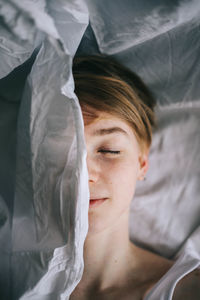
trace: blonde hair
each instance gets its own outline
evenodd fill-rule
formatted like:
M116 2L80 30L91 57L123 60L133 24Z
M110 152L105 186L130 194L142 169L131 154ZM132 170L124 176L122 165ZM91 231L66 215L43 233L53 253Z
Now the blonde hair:
M96 110L109 113L125 121L132 127L141 149L142 150L148 149L150 147L152 140L152 130L155 125L155 115L154 113L155 101L152 95L139 76L120 64L112 58L104 55L95 55L90 56L82 56L74 58L73 67L73 73L75 84L75 92L78 97L80 104L82 108L88 106ZM94 113L94 119L97 117Z

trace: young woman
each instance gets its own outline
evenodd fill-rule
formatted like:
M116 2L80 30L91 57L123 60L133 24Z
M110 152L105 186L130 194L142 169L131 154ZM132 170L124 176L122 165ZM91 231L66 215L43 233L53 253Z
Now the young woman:
M89 230L84 245L84 272L81 280L71 295L69 300L84 300L89 299L98 300L145 299L151 289L172 266L174 262L135 246L129 239L129 209L134 193L137 180L143 180L148 169L148 155L152 137L152 129L155 124L154 108L155 102L152 96L139 77L112 59L104 56L86 56L74 59L73 71L75 82L75 91L79 99L83 115L85 130L85 138L87 150L87 164L89 176L90 201L89 210ZM173 299L190 300L195 299L197 290L196 286L198 282L195 275L190 275L189 279L184 279L184 287L189 288L196 288L196 292L191 293L187 299L183 287L183 281L178 284Z

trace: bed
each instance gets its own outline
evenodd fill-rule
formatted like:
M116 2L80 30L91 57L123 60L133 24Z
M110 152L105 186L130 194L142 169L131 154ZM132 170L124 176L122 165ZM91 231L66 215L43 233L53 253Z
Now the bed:
M44 1L0 0L1 27L0 32L0 135L1 139L0 156L0 294L0 299L69 299L71 293L81 278L84 266L83 257L83 245L88 229L88 202L89 196L85 146L83 134L83 122L79 103L74 91L74 83L72 73L73 55L104 53L114 58L140 75L156 97L157 103L156 113L158 124L153 136L153 141L150 153L150 165L145 182L138 182L135 196L131 204L130 219L130 239L139 246L171 259L182 261L188 265L188 272L200 265L200 171L199 167L200 163L200 48L199 44L200 14L200 5L198 0L180 1L114 0L96 0ZM160 294L150 295L149 300L170 299L171 295L162 295L162 288ZM180 269L179 277L185 273ZM170 280L174 283L173 274Z

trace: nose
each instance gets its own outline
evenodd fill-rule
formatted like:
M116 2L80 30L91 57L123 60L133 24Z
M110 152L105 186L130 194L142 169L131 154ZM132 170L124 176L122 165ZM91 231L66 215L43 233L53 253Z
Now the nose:
M88 154L87 157L87 163L88 173L89 181L90 183L95 182L97 182L99 178L99 174L100 172L98 164L95 160L95 159L91 157Z

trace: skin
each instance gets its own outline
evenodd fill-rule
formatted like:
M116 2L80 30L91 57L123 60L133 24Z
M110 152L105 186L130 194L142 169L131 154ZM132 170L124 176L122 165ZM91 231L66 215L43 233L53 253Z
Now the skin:
M132 128L127 123L119 118L104 112L96 112L99 118L93 119L93 110L83 109L83 114L85 129L85 138L87 150L87 163L89 178L89 182L90 198L108 198L101 205L89 208L89 230L84 245L84 272L81 280L71 295L70 300L99 299L103 300L122 299L143 299L144 297L152 287L169 269L172 266L173 262L135 246L129 239L129 214L130 204L134 195L137 180L142 180L148 169L148 149L142 153ZM115 127L122 129L125 133L117 131L113 132L108 132L102 129L114 128Z
M87 164L89 176L89 181L90 199L107 197L108 199L100 209L90 209L89 214L89 231L88 235L91 236L108 228L112 227L115 222L122 218L127 219L130 204L135 191L136 180L142 180L148 168L148 157L146 153L142 155L139 148L136 138L131 127L122 120L107 113L99 113L99 118L90 124L89 124L87 115L83 114L85 125L85 138L87 150ZM124 132L105 132L101 134L98 130L106 129L115 127L120 128ZM102 222L102 210L106 211L104 218L104 222ZM112 153L108 151L116 151Z

